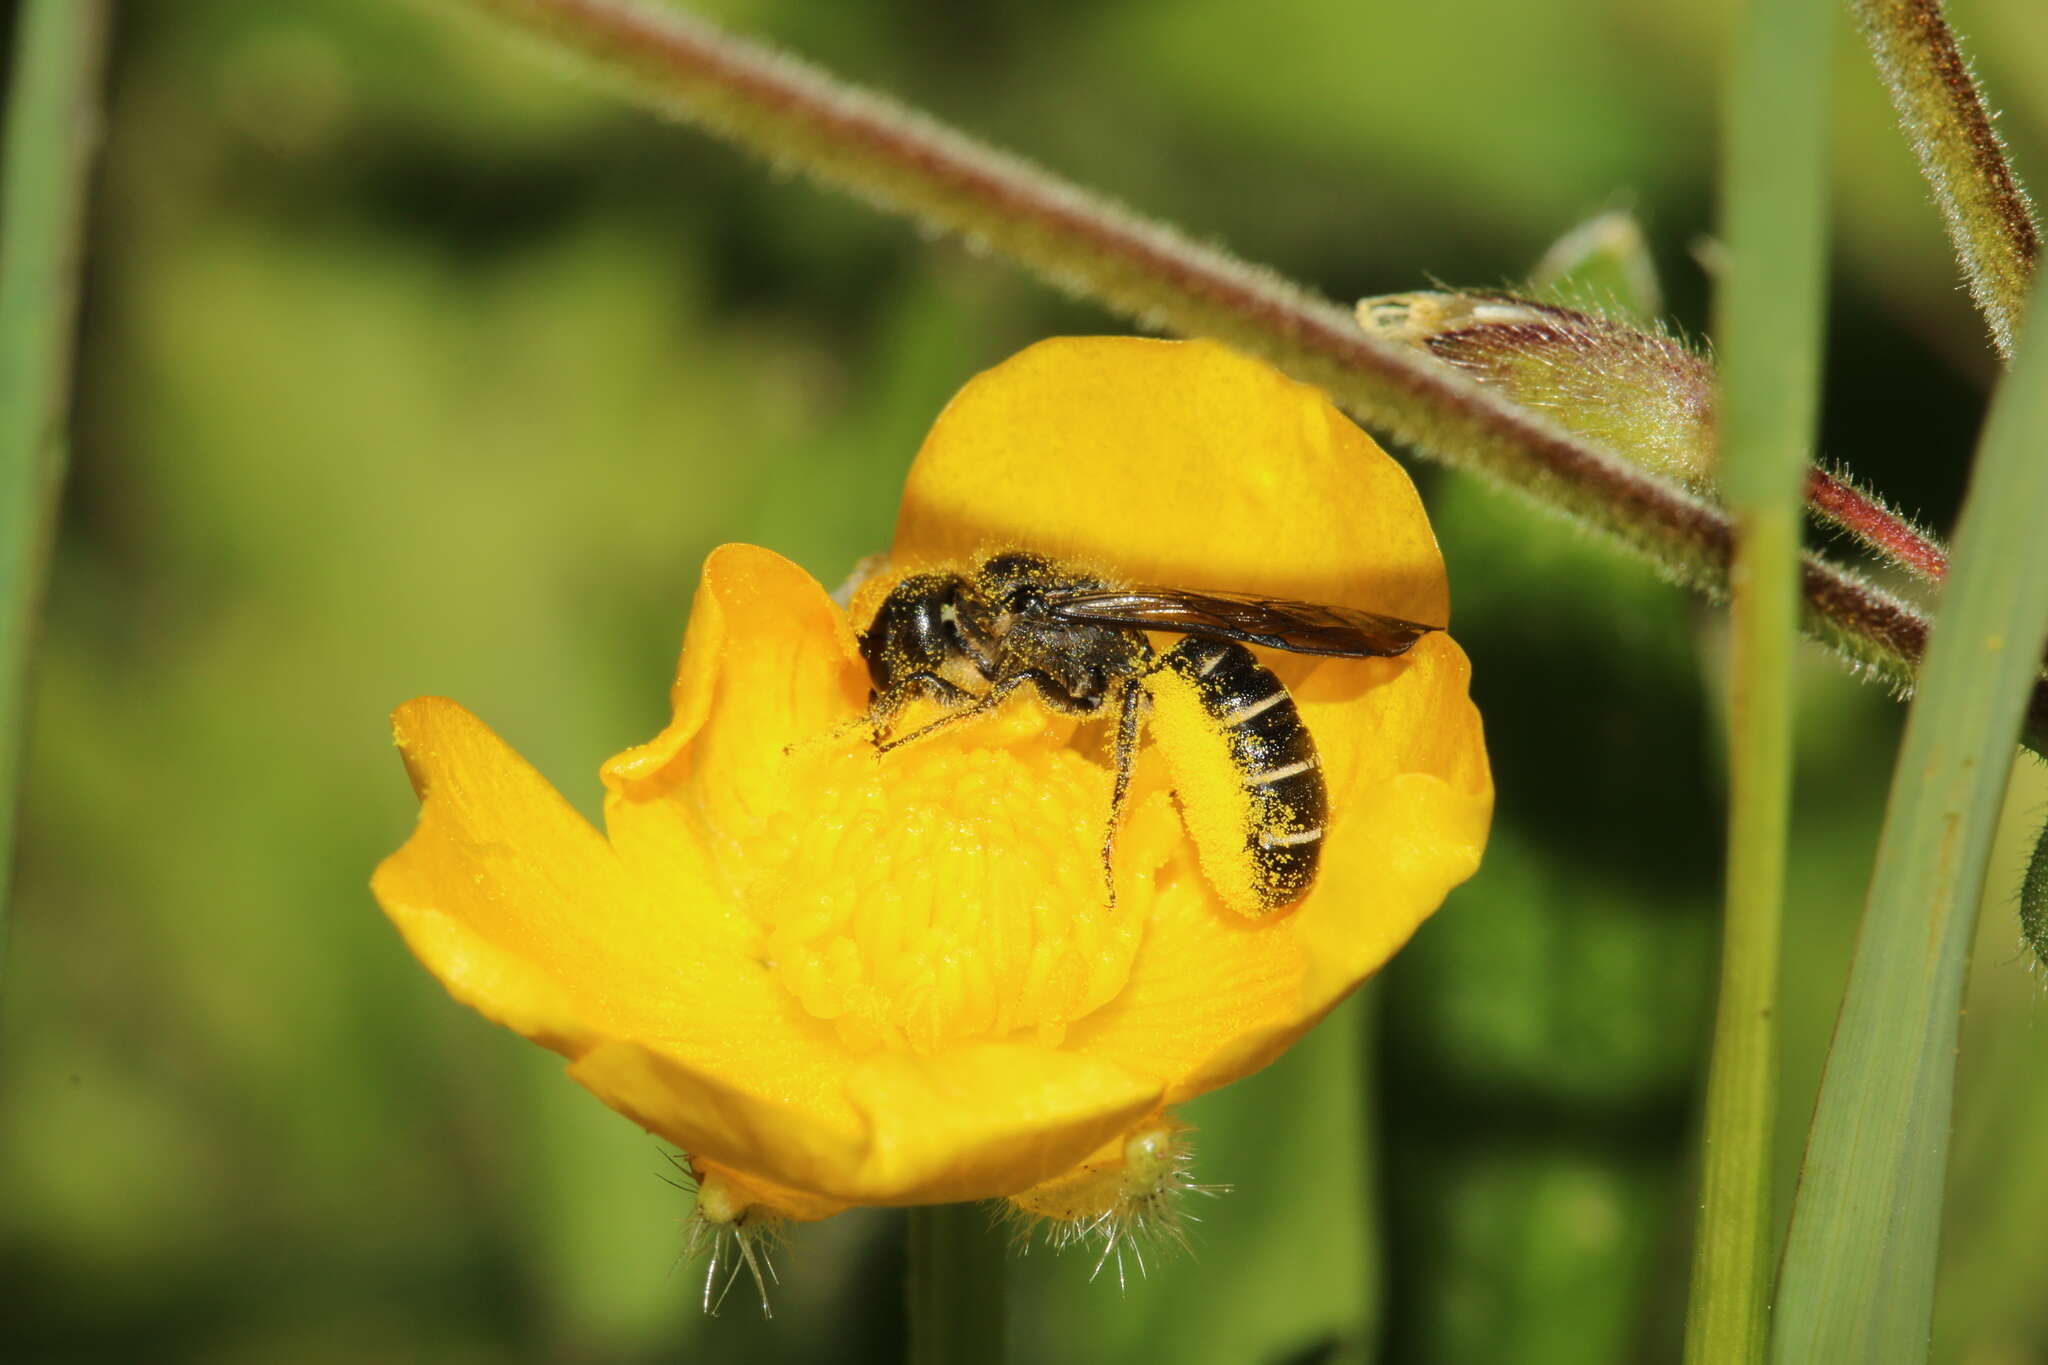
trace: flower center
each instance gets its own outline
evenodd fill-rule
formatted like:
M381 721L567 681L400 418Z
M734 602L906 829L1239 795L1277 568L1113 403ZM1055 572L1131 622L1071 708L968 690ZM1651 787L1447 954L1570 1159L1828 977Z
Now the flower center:
M1006 715L879 755L862 737L826 752L791 757L790 788L802 793L801 809L778 813L749 847L749 877L741 898L763 927L766 953L778 978L813 1016L832 1021L848 1045L932 1051L955 1041L1000 1038L1026 1028L1055 1044L1068 1024L1113 999L1127 980L1151 902L1152 874L1169 858L1180 831L1164 796L1134 806L1117 843L1117 906L1110 907L1101 854L1109 813L1111 773L1066 743L1067 734L1033 705L1005 707ZM1036 732L1017 742L1013 742L1020 722Z

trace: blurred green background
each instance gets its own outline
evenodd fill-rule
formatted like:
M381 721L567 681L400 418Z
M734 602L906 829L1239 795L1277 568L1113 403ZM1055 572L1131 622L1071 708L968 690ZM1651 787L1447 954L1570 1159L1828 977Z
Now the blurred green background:
M0 1358L9 1361L595 1361L892 1359L901 1349L899 1216L861 1213L797 1232L769 1323L739 1293L707 1320L658 1144L560 1077L559 1061L457 1007L411 961L364 887L414 817L383 717L411 694L459 697L593 813L601 758L655 731L700 559L722 540L770 544L832 583L888 537L898 480L931 417L966 377L1044 334L1124 330L1098 310L626 107L471 23L401 0L126 0L112 57L108 138L92 224L74 460L41 652L17 901L0 1000ZM1088 1362L1656 1362L1676 1359L1719 878L1718 618L1636 566L1465 479L1417 470L1447 554L1502 796L1489 864L1374 987L1271 1071L1195 1105L1200 1178L1235 1190L1200 1207L1195 1250L1125 1288L1040 1248L1016 1264L1019 1358ZM980 5L724 0L705 8L1338 296L1511 280L1583 215L1627 205L1646 220L1681 327L1701 333L1725 6L1598 1L1369 7L1332 0L1006 0ZM1824 445L1909 508L1947 525L1993 368L1925 194L1843 19L1836 272ZM2010 900L2048 782L2026 761L1997 858L1967 1024L1935 1357L1962 1365L2048 1360L2048 1079L2037 975L2019 954ZM1783 1177L1790 1182L1851 944L1902 710L1809 651L1784 1017ZM2048 176L2048 12L2022 0L1955 2L2022 169Z

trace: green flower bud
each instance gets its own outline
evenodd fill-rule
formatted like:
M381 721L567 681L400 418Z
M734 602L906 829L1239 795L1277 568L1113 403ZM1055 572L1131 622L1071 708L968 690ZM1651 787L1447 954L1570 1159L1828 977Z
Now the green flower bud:
M1426 352L1458 368L1517 403L1541 412L1567 429L1699 491L1712 490L1715 438L1714 373L1711 361L1669 334L1642 329L1610 317L1501 293L1426 292L1373 297L1357 304L1357 318L1368 331Z

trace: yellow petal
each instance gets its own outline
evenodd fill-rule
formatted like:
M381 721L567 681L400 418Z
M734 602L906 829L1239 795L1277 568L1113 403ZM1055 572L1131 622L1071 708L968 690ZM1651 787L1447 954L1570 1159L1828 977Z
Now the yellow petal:
M1490 824L1494 793L1479 715L1468 696L1470 663L1454 641L1441 634L1424 637L1405 658L1395 681L1355 697L1326 694L1321 670L1305 684L1303 713L1334 750L1354 757L1342 786L1333 780L1330 797L1333 819L1315 913L1302 916L1296 931L1315 970L1306 989L1311 1009L1326 1010L1354 983L1395 953L1451 890L1477 870Z
M829 1033L793 1003L759 960L731 950L729 936L703 932L721 910L712 888L671 884L651 888L637 880L603 840L537 773L464 708L443 699L425 697L400 707L393 725L423 805L412 839L377 870L372 889L420 959L466 1004L573 1058L624 1040L662 1051L704 1074L701 1085L743 1097L766 1096L805 1115L806 1123L852 1129L858 1118L842 1087L844 1057Z
M707 809L681 812L692 823L725 827L753 823L764 806L780 803L784 753L796 739L816 737L853 718L865 708L868 684L850 625L818 584L799 567L768 549L731 543L713 550L704 565L671 695L674 718L654 740L616 756L604 766L609 823L621 803L670 797L688 778L698 777Z
M848 1089L876 1126L865 1176L877 1202L895 1202L914 1190L916 1202L948 1202L994 1197L1034 1184L1073 1165L1160 1104L1159 1083L1101 1060L1069 1051L1026 1043L982 1043L962 1046L929 1060L898 1053L878 1053L856 1070Z
M1020 547L1089 565L1124 581L1236 591L1370 609L1440 626L1449 618L1443 564L1424 511L1406 474L1319 392L1210 341L1173 342L1128 338L1064 338L1041 342L968 383L935 422L908 479L891 556L895 567L968 559L989 549Z
M930 1057L884 1051L849 1063L843 1079L850 1115L826 1124L810 1111L721 1085L657 1052L631 1042L595 1048L571 1069L575 1078L611 1105L697 1156L822 1199L857 1204L937 1203L996 1197L1015 1192L1070 1167L1158 1104L1160 1086L1106 1062L1028 1044L970 1044Z
M616 1021L594 1016L572 982L606 982L622 971L640 975L619 951L620 942L662 930L644 921L643 904L602 839L531 769L468 712L445 698L421 698L403 705L393 718L395 736L422 804L419 822L410 840L378 868L371 888L417 955L460 999L532 1038L572 1055Z
M1213 1059L1232 1050L1247 1034L1264 1039L1294 1035L1313 1021L1304 1018L1304 982L1309 969L1289 927L1300 910L1257 921L1223 908L1201 877L1190 852L1181 877L1156 897L1146 943L1123 993L1116 1000L1069 1030L1068 1047L1160 1079L1170 1105L1223 1082L1206 1078Z
M738 1223L757 1210L772 1217L801 1222L817 1221L845 1211L847 1204L796 1191L754 1174L700 1158L692 1158L690 1163L699 1180L697 1215L712 1223Z
M804 570L769 550L732 543L713 550L704 565L671 695L673 718L656 738L613 757L604 766L606 828L612 845L636 875L674 903L690 905L695 932L717 936L734 952L755 953L760 926L739 912L730 889L739 872L719 865L714 848L745 855L733 845L789 803L790 746L831 732L859 713L866 701L866 678L843 614Z

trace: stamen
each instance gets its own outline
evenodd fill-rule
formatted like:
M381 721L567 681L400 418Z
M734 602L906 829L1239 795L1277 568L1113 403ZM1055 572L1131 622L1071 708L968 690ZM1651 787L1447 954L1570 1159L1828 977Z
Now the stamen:
M763 958L807 1013L833 1024L849 1046L931 1052L963 1039L1001 1037L1019 1030L1057 1033L1121 992L1142 939L1149 895L1110 896L1100 855L1114 774L1092 755L1068 746L1070 728L1018 737L999 719L988 726L961 726L881 757L854 741L836 751L800 750L790 757L789 788L804 793L804 814L771 814L749 844L739 900L761 926ZM1131 872L1159 867L1171 851L1157 838L1119 840L1115 869L1126 886L1150 886Z

